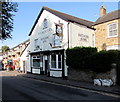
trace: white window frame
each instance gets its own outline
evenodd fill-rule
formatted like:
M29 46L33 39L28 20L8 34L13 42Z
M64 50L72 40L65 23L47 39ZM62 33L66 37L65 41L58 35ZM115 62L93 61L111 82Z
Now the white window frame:
M50 55L50 69L55 70L62 70L62 55L60 54L54 54L56 57L56 68L52 68L51 62L53 61L51 61L52 55ZM61 68L58 68L58 55L61 55Z
M108 38L117 37L118 36L118 26L116 22L114 22L109 24L108 25ZM109 26L114 24L115 24L116 24L116 29L112 29L111 31L116 30L117 34L117 35L114 35L110 36L110 31Z
M39 59L40 61L40 55L39 57L37 56L32 56L32 67L39 68L40 68L40 64L39 62L39 67L33 66L33 59Z
M55 34L53 34L53 47L60 47L61 45L61 43L62 37L60 37L57 35ZM59 46L58 44L55 44L57 43L55 42L59 40L60 42ZM55 40L55 36L57 36L59 37L59 38L60 39L56 39Z
M43 22L43 29L44 29L48 28L48 20L45 18Z

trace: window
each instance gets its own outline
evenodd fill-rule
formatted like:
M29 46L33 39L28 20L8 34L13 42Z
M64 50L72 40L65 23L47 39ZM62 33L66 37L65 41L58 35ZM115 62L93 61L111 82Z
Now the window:
M56 68L56 55L51 55L51 66L52 68Z
M43 29L49 28L48 27L48 23L47 19L44 19L43 24Z
M108 36L111 37L117 36L117 24L116 23L112 23L108 25Z
M40 56L33 56L32 59L32 67L40 67Z
M39 40L37 39L34 40L35 45L35 49L39 49Z
M57 25L55 25L56 27L56 32L57 33L53 34L53 47L60 47L61 45L63 34L63 32L62 25L55 24Z
M58 55L53 54L52 56L51 54L51 68L54 69L62 69L62 55L60 54L56 54Z
M61 37L55 34L53 34L53 44L54 48L56 46L61 46Z
M61 69L62 67L62 55L59 54L58 57L58 69Z

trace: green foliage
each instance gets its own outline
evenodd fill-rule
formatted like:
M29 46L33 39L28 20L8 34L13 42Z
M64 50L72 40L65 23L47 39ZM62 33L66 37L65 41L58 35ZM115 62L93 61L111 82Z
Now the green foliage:
M86 62L84 67L91 70L95 72L104 72L112 70L111 69L111 64L114 63L118 63L119 59L120 51L115 50L112 50L108 51L102 51L97 53L93 55L88 57L88 59L86 59Z
M68 66L69 66L76 69L83 69L84 68L84 64L87 57L97 52L97 49L96 48L88 47L73 47L75 48L67 49L66 53L67 57L66 61Z
M97 49L96 48L88 47L74 47L76 48L68 49L67 49L66 53L67 57L66 61L68 66L70 66L72 68L80 70L89 70L99 73L99 72L103 72L110 71L111 69L111 65L112 63L116 63L120 62L120 51L116 50L103 51L97 52Z
M1 47L2 53L3 53L9 50L10 48L7 46L3 46Z
M13 31L13 20L14 12L17 12L17 7L18 7L17 3L13 2L0 2L2 7L2 12L1 16L2 20L2 26L0 28L1 28L2 36L0 36L0 40L6 40L8 38L12 38L11 32Z

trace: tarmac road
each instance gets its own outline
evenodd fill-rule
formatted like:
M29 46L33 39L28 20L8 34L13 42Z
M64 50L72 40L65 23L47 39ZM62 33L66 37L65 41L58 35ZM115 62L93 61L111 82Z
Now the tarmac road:
M7 75L3 73L2 74L2 98L3 102L7 100L12 100L18 102L16 101L23 100L32 101L49 100L81 100L102 100L102 102L111 102L111 101L115 102L119 100L120 99L110 96L102 95L97 93L83 90L75 88L58 85L50 83L49 83L42 81L33 79L29 79L24 77L17 76Z

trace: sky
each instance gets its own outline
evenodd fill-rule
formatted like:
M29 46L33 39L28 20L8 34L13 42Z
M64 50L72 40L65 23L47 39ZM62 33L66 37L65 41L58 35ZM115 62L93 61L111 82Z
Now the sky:
M19 12L15 13L14 20L14 28L12 34L13 35L12 39L8 39L4 41L0 41L0 47L6 45L10 47L10 48L14 47L28 39L29 39L29 36L28 36L35 21L39 13L43 6L45 6L52 9L65 13L66 13L73 16L87 20L94 22L96 21L99 16L100 8L102 4L102 2L18 2L18 11ZM107 10L107 13L117 10L119 8L118 6L118 2L104 2L104 4Z

